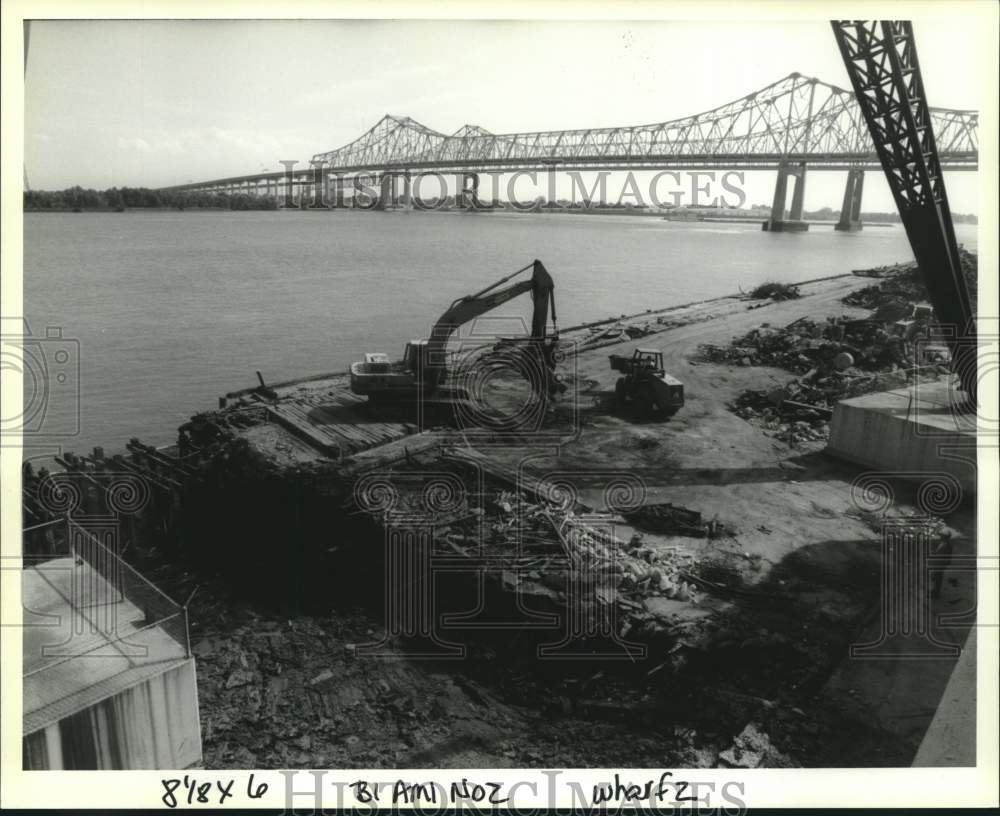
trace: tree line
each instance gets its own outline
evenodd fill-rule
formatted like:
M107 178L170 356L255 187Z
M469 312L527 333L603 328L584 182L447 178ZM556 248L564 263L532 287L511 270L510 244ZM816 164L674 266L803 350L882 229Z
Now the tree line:
M128 209L155 208L168 209L189 209L273 210L278 208L278 201L272 196L251 196L244 193L234 194L191 191L164 191L147 188L117 187L101 190L97 190L77 186L58 191L29 190L24 192L23 205L24 211L62 211L81 212L86 210L121 211Z
M862 222L879 223L900 223L901 219L898 211L884 212L873 212L862 211L860 215ZM837 220L840 216L840 210L825 207L818 210L804 212L802 217L812 220ZM952 218L955 223L969 223L974 224L978 223L978 217L974 214L952 213Z
M76 186L58 191L29 190L24 192L23 207L24 211L123 211L127 209L179 209L277 210L280 205L275 196L252 196L245 193L232 194L195 191L168 191L139 187L115 187L104 190L97 190ZM481 202L479 208L492 209L514 209L539 212L550 208L577 209L633 209L632 204L612 203L577 203L561 199L557 202L546 202L542 196L532 201L514 204L499 201ZM874 223L899 223L900 219L898 212L861 212L862 220ZM841 212L828 207L804 213L804 217L811 220L836 220ZM424 202L423 209L448 209L456 205L455 196L449 196ZM978 223L977 217L973 214L951 213L955 223ZM752 217L758 210L766 214L770 212L770 205L762 204L740 212ZM688 208L671 208L680 211ZM398 205L402 199L392 202ZM347 207L352 205L347 198Z

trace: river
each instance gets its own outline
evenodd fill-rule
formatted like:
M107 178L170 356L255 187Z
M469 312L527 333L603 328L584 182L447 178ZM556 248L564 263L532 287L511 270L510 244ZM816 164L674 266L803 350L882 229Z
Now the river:
M27 213L24 220L24 312L34 337L45 337L47 327L62 328L62 339L49 338L31 347L46 363L50 394L26 381L26 423L41 429L30 441L85 453L96 444L115 450L134 435L154 445L174 441L176 427L194 412L214 407L220 394L256 383L255 370L272 381L344 369L368 350L400 356L406 339L425 336L436 317L457 297L477 290L539 257L553 275L560 326L732 293L767 280L794 282L913 258L901 227L872 227L858 234L836 233L830 226L814 226L809 233L766 233L756 224L670 222L646 217L495 213L368 212L338 211L223 212ZM971 249L976 248L976 227L957 224L958 239ZM506 305L500 314L528 315L527 298Z

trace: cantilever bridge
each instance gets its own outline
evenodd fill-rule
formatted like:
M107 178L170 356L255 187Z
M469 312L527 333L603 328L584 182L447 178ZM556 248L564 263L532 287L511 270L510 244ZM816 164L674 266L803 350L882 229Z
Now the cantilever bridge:
M359 138L342 147L314 155L311 165L285 172L263 173L175 186L165 189L281 195L291 196L295 188L302 192L318 181L326 186L331 176L370 174L379 177L437 172L461 173L530 171L551 169L576 170L672 169L718 167L777 168L779 173L775 204L782 204L788 176L797 179L791 221L801 216L801 197L806 169L851 171L845 196L845 209L856 199L859 208L862 170L881 166L855 94L819 80L794 73L770 85L712 110L671 121L626 127L497 134L469 124L448 136L406 117L386 116ZM973 170L978 168L978 115L977 111L931 108L931 118L942 167Z
M880 166L860 109L851 93L811 78L793 74L769 86L713 110L676 120L640 126L505 134L493 134L477 126L467 125L451 135L444 135L406 117L387 116L360 138L343 147L312 157L335 170L376 170L392 168L456 170L497 169L514 170L556 164L592 168L659 166L667 164L776 166L780 160L801 160L844 168L861 164ZM977 165L977 112L932 109L933 123L941 160L952 165Z

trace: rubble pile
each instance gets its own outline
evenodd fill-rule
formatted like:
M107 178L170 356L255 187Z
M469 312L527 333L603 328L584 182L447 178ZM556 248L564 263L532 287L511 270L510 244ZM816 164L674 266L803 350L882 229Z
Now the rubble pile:
M898 320L910 313L912 304L928 300L927 291L915 262L906 263L854 271L855 275L880 279L879 283L853 291L841 300L844 304L876 311L879 319ZM973 311L977 308L978 258L976 254L960 248L959 253ZM889 316L898 313L898 317Z
M758 365L782 368L804 376L808 379L851 368L875 372L893 371L914 364L911 338L898 334L878 319L855 319L845 316L820 322L803 317L784 327L775 327L765 324L732 341L730 346L703 344L699 349L701 356L708 361L746 366Z
M697 355L704 361L741 366L767 366L785 369L800 376L780 389L745 391L729 406L736 414L763 427L768 434L794 445L827 439L833 406L839 401L874 391L908 385L914 377L935 378L948 372L949 353L944 337L935 334L933 308L925 302L927 294L915 262L855 271L856 275L880 279L879 283L850 293L841 302L874 311L870 318L832 317L820 322L804 317L780 328L766 323L727 345L702 344ZM977 280L977 255L961 249L963 269L974 305Z
M918 375L925 381L935 379L948 370L945 365L914 370L901 368L889 373L830 372L825 375L792 380L782 387L767 389L746 389L729 406L738 416L762 427L766 433L795 447L800 443L824 441L829 438L829 422L837 402L877 391L906 386Z
M623 728L623 718L650 716L649 691L595 665L581 674L530 672L525 667L538 668L538 658L516 658L485 643L471 645L468 659L452 665L450 672L423 669L427 662L405 660L405 646L400 646L400 657L370 658L363 651L380 644L386 632L366 616L342 611L331 615L309 616L259 612L223 595L225 589L215 586L196 595L194 617L203 623L193 634L193 649L198 661L198 682L205 766L233 768L258 767L439 767L451 757L486 767L497 761L518 766L554 767L566 764L597 768L610 752L639 768L665 754L660 732ZM676 762L693 747L697 734L675 739L669 755ZM707 740L705 763L714 760L723 744L716 739ZM658 664L652 677L663 680L662 664Z
M787 389L763 390L745 390L730 407L738 416L762 427L767 435L782 440L794 448L804 442L825 441L829 436L829 421L833 404L837 400L829 397L819 389L804 387L793 381ZM795 396L788 401L784 397L784 392Z
M369 659L359 655L363 648L377 645L384 634L362 615L341 613L321 617L260 613L230 600L218 604L208 591L199 596L197 617L206 623L195 635L204 760L207 767L409 767L434 765L423 749L445 742L460 728L471 747L479 733L494 734L489 727L528 731L531 724L479 688L468 694L463 688L471 684L459 674L426 673L402 659Z

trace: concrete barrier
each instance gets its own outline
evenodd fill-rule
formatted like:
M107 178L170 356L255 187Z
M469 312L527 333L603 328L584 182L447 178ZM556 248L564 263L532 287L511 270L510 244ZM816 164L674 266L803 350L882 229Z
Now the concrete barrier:
M960 486L965 497L975 495L977 488L975 414L960 414L954 407L955 393L948 382L935 382L869 394L840 402L835 406L827 452L842 459L871 468L887 476L913 480L930 479L935 473L950 475Z

